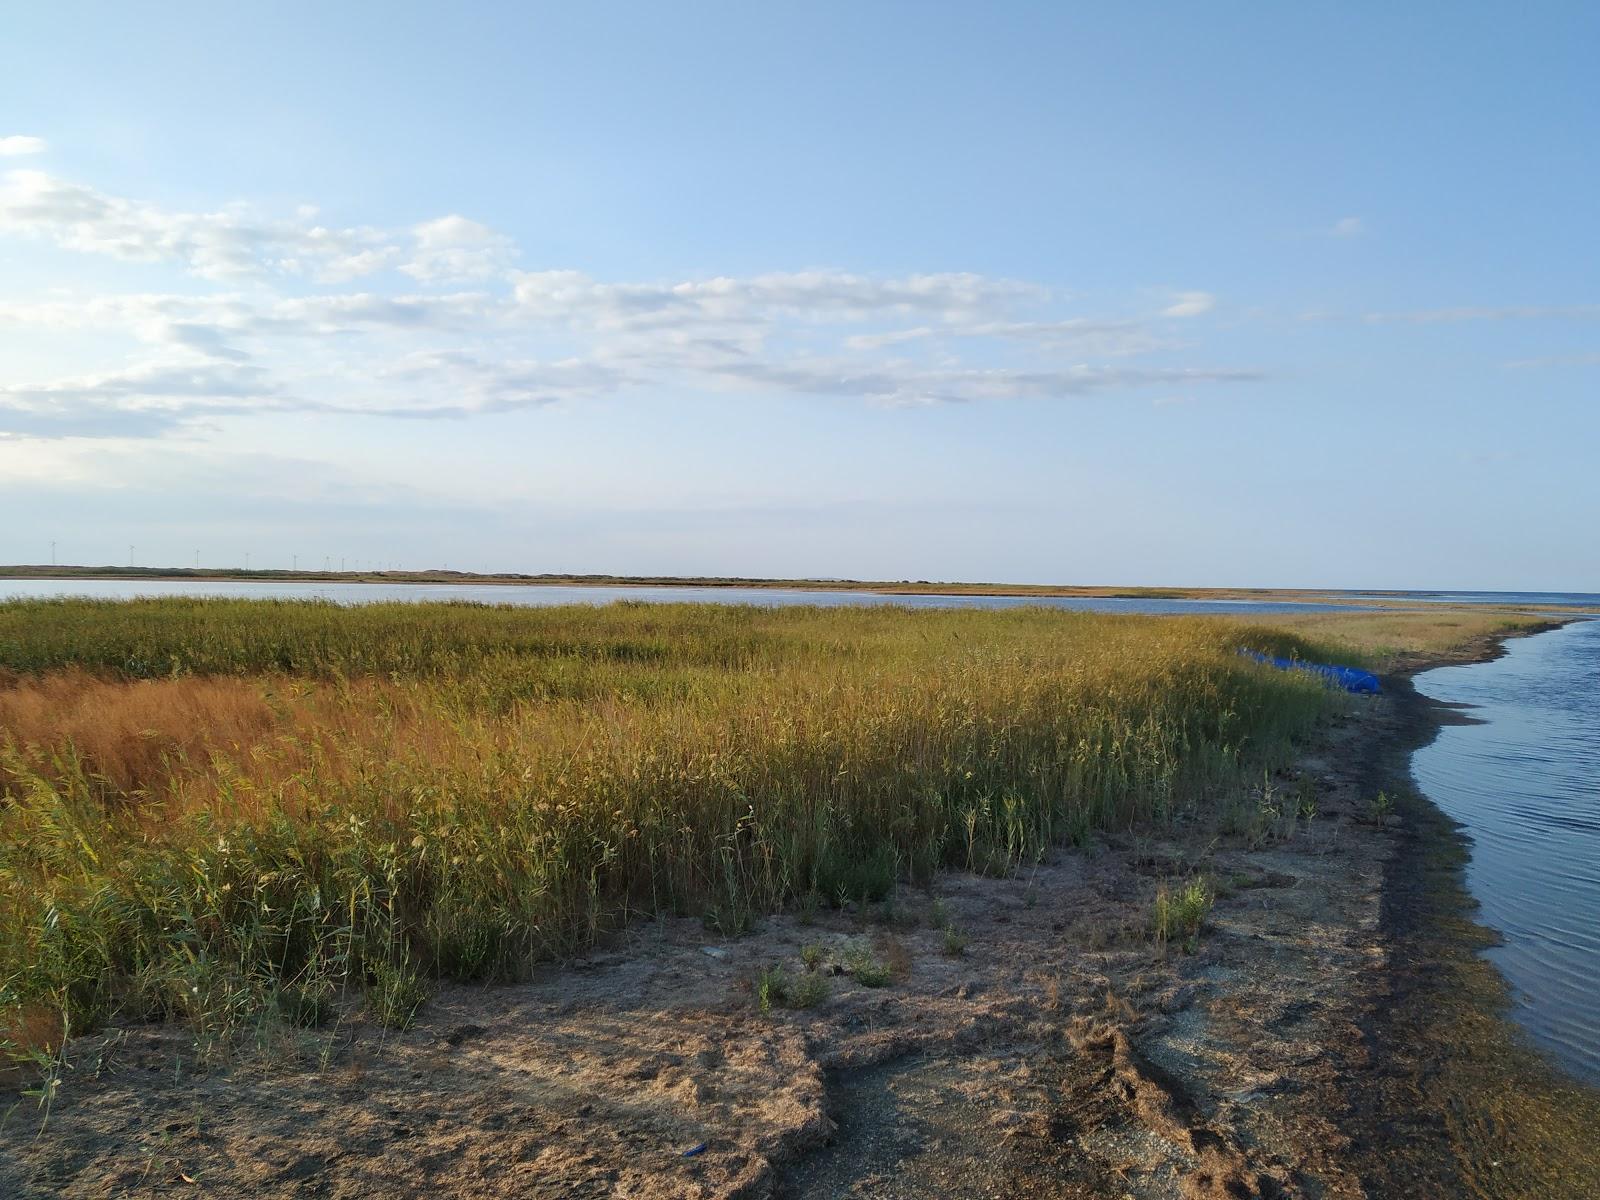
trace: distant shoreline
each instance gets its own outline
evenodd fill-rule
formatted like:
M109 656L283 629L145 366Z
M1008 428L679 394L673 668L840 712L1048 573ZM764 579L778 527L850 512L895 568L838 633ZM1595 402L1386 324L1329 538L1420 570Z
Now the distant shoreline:
M212 569L208 568L14 565L0 567L0 579L78 580L83 579L180 582L298 582L590 587L676 587L833 592L859 592L888 595L1007 596L1067 597L1151 600L1271 600L1358 603L1407 600L1420 593L1363 589L1360 602L1339 591L1309 588L1230 588L1023 584L914 580L884 581L673 576L634 576L563 574L480 573L446 570L408 571L333 571Z

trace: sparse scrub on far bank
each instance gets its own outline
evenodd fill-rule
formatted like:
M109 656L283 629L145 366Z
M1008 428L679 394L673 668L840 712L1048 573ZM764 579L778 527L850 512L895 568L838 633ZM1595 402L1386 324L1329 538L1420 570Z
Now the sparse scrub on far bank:
M650 605L554 608L168 599L135 602L35 601L0 603L0 1034L23 1013L58 1011L79 1031L110 1018L180 1018L220 1034L272 1010L309 1024L349 1001L390 1025L409 1022L432 979L515 980L538 962L574 954L631 920L663 913L694 915L731 934L788 905L883 904L899 880L925 880L940 867L1009 870L1089 831L1157 822L1224 793L1288 756L1292 741L1340 701L1309 676L1268 670L1237 655L1241 644L1281 650L1284 636L1231 621L1107 616L1028 608L994 611Z

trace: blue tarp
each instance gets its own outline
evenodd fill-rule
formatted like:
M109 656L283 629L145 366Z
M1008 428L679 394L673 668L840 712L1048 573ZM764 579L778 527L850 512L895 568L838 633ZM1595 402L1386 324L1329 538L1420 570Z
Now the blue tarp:
M1381 690L1379 679L1375 674L1358 668L1314 663L1301 660L1275 657L1243 648L1240 653L1258 662L1287 670L1303 670L1320 675L1329 682L1349 692L1361 694L1378 694Z

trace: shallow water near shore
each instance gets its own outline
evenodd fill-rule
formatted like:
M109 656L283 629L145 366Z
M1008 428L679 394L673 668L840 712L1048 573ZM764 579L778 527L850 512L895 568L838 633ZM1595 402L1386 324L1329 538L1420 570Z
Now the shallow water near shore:
M1505 939L1487 954L1514 988L1513 1016L1542 1048L1577 1078L1600 1084L1600 918L1600 621L1581 621L1548 633L1507 643L1507 655L1491 663L1440 668L1420 674L1414 681L1419 693L1460 706L1470 723L1446 725L1433 743L1416 752L1412 766L1418 784L1441 809L1463 825L1472 842L1466 885L1482 906L1477 918Z

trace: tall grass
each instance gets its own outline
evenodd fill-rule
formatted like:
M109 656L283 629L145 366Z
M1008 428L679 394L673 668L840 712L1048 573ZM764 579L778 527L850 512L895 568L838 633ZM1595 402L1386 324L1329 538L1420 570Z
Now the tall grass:
M1034 608L999 611L626 605L545 609L169 599L131 602L36 601L0 604L0 855L0 1014L61 1013L75 1030L116 1016L179 1017L217 1032L269 1010L308 1024L324 1017L337 997L363 996L375 1016L403 1024L420 999L419 978L512 979L642 915L688 913L732 933L788 903L881 898L898 878L923 879L941 866L1000 872L1092 831L1160 820L1276 760L1334 702L1313 677L1267 670L1236 655L1240 644L1285 646L1284 638L1234 622L1103 616Z

